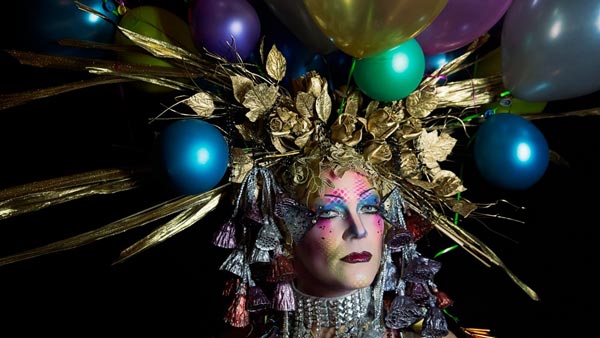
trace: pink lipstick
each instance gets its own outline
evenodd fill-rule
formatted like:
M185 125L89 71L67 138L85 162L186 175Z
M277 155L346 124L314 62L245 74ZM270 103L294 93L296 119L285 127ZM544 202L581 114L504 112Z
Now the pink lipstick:
M353 252L342 258L340 259L343 261L349 263L358 263L369 262L372 256L372 254L366 251L364 251L359 253L357 252Z

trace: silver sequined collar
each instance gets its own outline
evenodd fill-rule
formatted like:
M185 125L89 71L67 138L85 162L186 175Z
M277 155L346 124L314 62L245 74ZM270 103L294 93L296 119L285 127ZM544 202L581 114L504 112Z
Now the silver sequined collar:
M371 298L371 288L367 287L355 290L343 296L327 298L316 297L305 294L300 291L293 285L294 296L296 303L295 319L297 324L303 323L306 328L317 327L334 327L338 329L343 326L355 325L365 319Z

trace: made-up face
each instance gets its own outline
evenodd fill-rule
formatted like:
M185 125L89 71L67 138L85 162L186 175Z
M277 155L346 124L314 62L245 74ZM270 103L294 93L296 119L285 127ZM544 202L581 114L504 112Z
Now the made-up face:
M331 181L333 187L327 187L318 197L311 201L309 207L315 214L314 223L295 248L295 260L297 276L296 287L301 291L313 296L330 297L342 295L358 288L366 287L372 283L378 271L382 254L384 227L384 221L379 212L381 197L366 177L354 171L347 171L341 178L329 173L322 174Z

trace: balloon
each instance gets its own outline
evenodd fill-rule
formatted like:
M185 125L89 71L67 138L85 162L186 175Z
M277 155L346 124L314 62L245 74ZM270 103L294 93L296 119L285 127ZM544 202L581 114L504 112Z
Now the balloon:
M523 114L539 113L543 111L547 104L547 102L530 102L513 97L498 100L482 107L486 110L492 109L497 113L509 112L522 115ZM494 75L498 75L502 73L501 56L501 48L498 47L482 57L481 61L477 61L474 73L475 77L485 77Z
M312 51L319 54L329 54L337 49L335 46L316 25L312 18L308 13L302 0L266 0L264 1L279 20L307 47Z
M368 57L388 50L412 38L418 34L434 20L446 5L449 0L393 0L350 1L346 0L304 0L307 10L317 25L332 42L342 51L357 58Z
M411 39L398 46L377 55L357 60L355 66L353 77L356 84L363 93L373 99L384 102L389 101L399 100L407 96L416 89L422 80L425 68L425 60L424 55L418 43L415 39Z
M429 75L444 65L462 55L465 53L467 48L461 48L450 52L435 54L425 54L425 73ZM472 73L468 67L462 70L446 76L446 81L454 81L461 80L472 79Z
M260 37L260 20L254 7L245 0L194 0L189 7L188 18L193 39L198 49L206 48L207 50L224 58L230 62L238 62L240 57L244 61L256 46Z
M422 47L424 54L437 54L454 50L467 45L491 29L502 17L506 13L513 0L451 0L448 3L437 17L420 33L415 38Z
M181 18L173 13L162 8L154 6L140 6L129 9L119 21L119 26L143 35L179 46L190 51L197 51L193 42L188 24ZM173 66L165 60L151 56L146 53L130 52L125 52L118 55L124 62L143 65L150 65L168 67ZM173 90L168 88L151 84L144 83L142 84L136 84L136 88L151 92L167 92ZM134 45L135 44L119 31L117 31L114 38L116 44Z
M600 90L600 61L600 32L599 25L600 1L594 0L565 1L560 0L522 0L514 2L507 12L504 20L501 38L503 81L506 87L517 98L529 101L550 101L578 97Z
M474 150L474 157L477 168L483 177L490 183L498 187L511 190L523 190L528 188L538 181L544 174L549 163L549 149L546 140L541 132L533 123L518 115L507 113L499 113L487 118L479 128L475 137Z
M302 41L289 29L280 21L275 16L269 9L265 6L263 11L259 11L263 8L256 6L261 19L261 29L264 33L264 50L268 52L273 44L282 53L286 60L286 73L280 84L291 91L291 80L306 75L307 72L314 70L321 74L324 66L321 55L306 47ZM255 49L250 54L247 61L256 64L263 64L259 50Z
M337 89L344 85L347 85L354 60L354 58L339 50L333 52L322 57L325 65L324 67L324 71L320 72L328 81L330 90Z
M213 188L221 181L227 169L229 161L229 150L227 142L219 130L210 123L195 119L183 119L175 122L166 127L161 133L159 139L160 151L163 168L169 181L177 192L183 194L200 194Z
M62 56L93 57L104 57L106 52L97 49L79 48L59 45L58 40L65 39L85 40L108 43L112 42L115 28L111 23L97 16L76 8L74 1L52 0L30 0L26 1L12 1L4 2L0 16L0 22L2 34L2 48L11 48L25 50L33 52ZM116 19L115 15L103 8L102 1L88 1L81 2L112 19Z

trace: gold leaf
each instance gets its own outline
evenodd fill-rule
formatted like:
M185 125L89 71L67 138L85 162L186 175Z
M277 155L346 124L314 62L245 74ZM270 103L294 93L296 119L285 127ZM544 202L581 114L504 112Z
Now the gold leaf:
M432 191L436 186L434 183L415 179L408 178L407 181L412 184L412 185L417 186L429 191Z
M384 140L388 137L392 135L399 127L399 123L393 117L388 110L383 109L379 109L370 113L367 119L366 127L369 132L374 138Z
M266 65L266 70L269 76L279 82L284 78L286 71L286 62L285 58L281 52L277 48L274 44L268 53Z
M361 95L358 91L354 91L348 96L346 100L346 104L344 110L344 114L355 115L357 115L361 100L360 100L362 96Z
M146 169L134 169L130 170L118 169L102 169L83 173L34 182L5 189L0 192L0 220L22 214L36 211L85 197L102 194L112 194L136 188L142 185L147 173Z
M428 132L424 130L415 141L415 149L420 152L425 152L429 151L432 147L434 147L436 143L438 138L437 131L433 130L435 131Z
M146 236L121 252L119 258L115 263L119 263L149 248L162 242L195 224L216 208L223 194L222 192L214 195L210 200L205 203L199 204L182 211L175 217Z
M254 84L252 80L246 77L238 75L230 76L231 79L234 96L236 100L240 103L242 103L247 92L251 90Z
M231 151L231 169L230 182L237 183L241 183L246 175L253 167L253 160L251 156L242 148L234 147Z
M310 137L313 133L314 129L298 137L294 140L294 142L299 148L303 148L310 139Z
M273 146L275 147L277 151L283 154L289 151L290 150L289 147L286 146L281 138L274 135L272 135L271 138Z
M428 169L426 173L431 174L435 175L439 170L441 170L439 163L431 156L428 155L430 154L426 152L424 153L419 154L419 158L422 164L423 165Z
M373 164L377 164L389 161L392 157L391 150L389 146L386 142L379 142L372 139L364 150L364 155L367 160L368 161Z
M413 117L410 117L401 123L400 129L396 133L396 138L401 142L412 140L418 138L423 131L423 124L421 120Z
M457 141L457 140L446 133L442 132L439 136L435 145L432 150L432 154L437 161L441 162L446 160L448 155L450 155Z
M361 141L362 137L362 129L358 129L353 133L351 138L345 141L344 144L350 147L354 147L355 146Z
M285 107L280 107L280 106L276 108L276 113L279 118L285 123L289 123L289 122L297 119L298 118L298 114L290 110Z
M341 143L349 146L353 146L357 144L361 140L362 136L362 128L358 128L356 131L356 124L358 120L355 115L342 114L338 116L338 117L331 127L331 141Z
M309 118L313 116L313 111L316 99L314 96L305 92L299 92L296 97L295 106L300 115L304 116Z
M316 107L316 112L319 119L324 122L327 122L331 113L332 107L332 101L327 90L326 86L321 93L317 98L315 103Z
M462 184L462 182L453 172L446 170L441 170L437 172L433 179L433 183L437 185L434 189L435 193L439 196L449 197L457 194L466 190Z
M420 118L427 117L433 110L437 108L438 102L436 94L434 90L423 89L425 90L419 90L412 93L406 98L406 108L410 115L414 117Z
M379 107L379 101L373 100L374 101L370 101L366 108L366 116L367 116L374 111L376 111Z
M260 41L259 48L259 52L260 56L261 64L264 64L265 57L264 56L265 38L265 36L263 36Z
M412 151L406 150L401 152L401 160L400 171L401 177L412 178L416 179L420 177L420 171L418 170L419 166L419 162L417 157Z
M248 121L244 122L246 123L240 124L236 124L235 126L238 131L244 140L245 141L253 141L257 140L257 136L255 130L256 130L256 126L252 123Z
M132 229L137 228L194 206L200 203L206 203L207 198L212 198L216 194L220 194L231 184L227 183L202 194L186 196L173 200L161 203L155 206L110 223L98 228L61 240L9 256L0 258L0 266L17 262L52 253L68 250L92 243L105 238L123 233Z
M481 105L494 101L497 97L504 89L501 75L496 75L483 78L476 78L468 80L459 81L455 81L436 88L436 95L438 99L438 108L449 107L469 107Z
M423 153L422 156L431 158L433 160L440 162L446 160L448 155L451 153L457 141L447 133L442 133L439 137L437 131L428 132L424 131L415 141L415 148L419 151Z
M272 108L277 98L278 88L277 86L270 86L264 83L262 83L255 86L245 94L243 103L244 107L251 109L246 115L250 121L254 122Z
M316 97L320 96L324 89L325 90L327 89L322 86L326 86L327 82L323 83L322 79L319 76L309 76L310 82L308 86L307 91L315 97ZM308 74L312 75L313 73Z
M467 201L465 200L461 200L453 199L446 202L451 206L451 210L457 213L463 217L467 217L474 211L478 208L475 204Z
M194 64L199 57L191 51L164 41L157 39L132 31L120 26L116 27L130 40L135 44L147 51L157 58L166 58L186 61Z
M215 106L212 97L208 94L204 92L198 92L184 101L184 103L193 109L199 116L203 117L207 117L211 116L215 109Z

